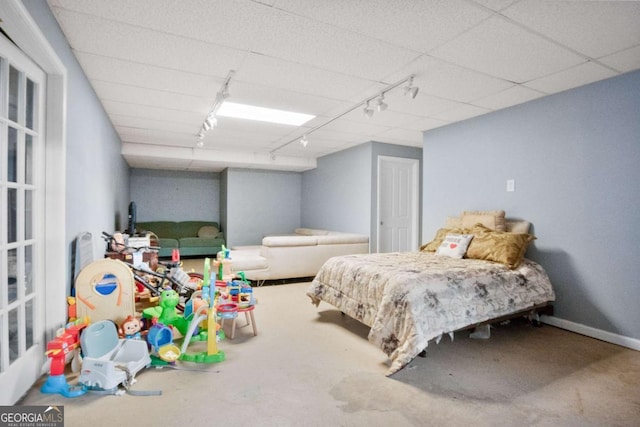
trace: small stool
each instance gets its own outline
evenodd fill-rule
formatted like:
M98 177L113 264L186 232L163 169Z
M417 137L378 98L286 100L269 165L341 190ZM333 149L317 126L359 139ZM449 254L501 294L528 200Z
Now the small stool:
M244 312L247 325L251 324L253 331L254 336L257 336L257 326L255 322L254 312L255 304L247 307L237 309L237 312L240 313ZM232 327L231 332L230 339L233 339L235 335L235 332L237 316L232 319Z

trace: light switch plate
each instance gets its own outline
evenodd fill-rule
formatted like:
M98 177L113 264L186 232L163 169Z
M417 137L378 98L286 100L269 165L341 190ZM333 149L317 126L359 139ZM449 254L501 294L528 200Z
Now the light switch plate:
M513 179L508 179L506 182L506 191L509 192L514 192L515 190L515 180Z

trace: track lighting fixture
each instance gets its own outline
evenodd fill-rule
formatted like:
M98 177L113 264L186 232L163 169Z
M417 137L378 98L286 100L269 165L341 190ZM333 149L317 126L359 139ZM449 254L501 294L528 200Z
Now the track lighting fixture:
M414 75L411 75L393 84L389 85L381 92L376 96L369 97L357 103L345 111L310 129L308 129L301 139L295 138L275 148L269 153L273 160L276 152L297 141L305 147L308 145L307 135L324 127L350 113L364 106L363 113L366 117L370 118L374 115L374 110L370 105L371 101L376 100L376 109L380 112L388 109L388 104L383 100L386 93L406 83L407 84L404 88L405 95L409 95L413 98L415 98L420 88L413 86Z
M370 106L370 102L368 99L366 102L365 108L363 109L363 113L369 118L373 117L374 111Z
M229 83L235 72L234 70L230 70L220 90L216 95L214 103L203 123L200 130L197 135L199 139L197 143L197 147L203 147L204 145L203 139L206 132L216 127L218 123L216 114L222 104L229 96Z
M413 86L413 80L414 76L411 76L408 81L408 85L404 87L404 95L410 95L413 100L417 95L419 90L419 87L415 86Z
M380 112L386 110L388 106L384 101L384 92L380 94L377 100L377 110Z

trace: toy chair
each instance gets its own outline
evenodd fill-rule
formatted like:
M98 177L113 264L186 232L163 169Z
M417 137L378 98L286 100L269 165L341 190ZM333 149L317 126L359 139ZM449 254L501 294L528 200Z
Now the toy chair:
M104 320L88 326L81 335L80 340L82 352L84 356L82 368L78 382L87 387L95 389L114 390L122 383L127 389L133 382L136 373L145 367L150 365L151 361L146 342L142 340L124 339L119 339L116 326L112 321Z

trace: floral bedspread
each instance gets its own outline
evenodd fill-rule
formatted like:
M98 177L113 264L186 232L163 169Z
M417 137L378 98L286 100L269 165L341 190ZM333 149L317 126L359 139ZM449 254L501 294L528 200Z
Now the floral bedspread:
M547 274L541 266L527 259L514 271L501 264L471 259L456 259L425 252L394 253L348 255L329 259L320 270L307 291L314 304L324 301L371 328L368 339L387 354L391 362L387 376L397 372L427 347L430 340L462 328L530 308L534 306L555 300L555 295Z

